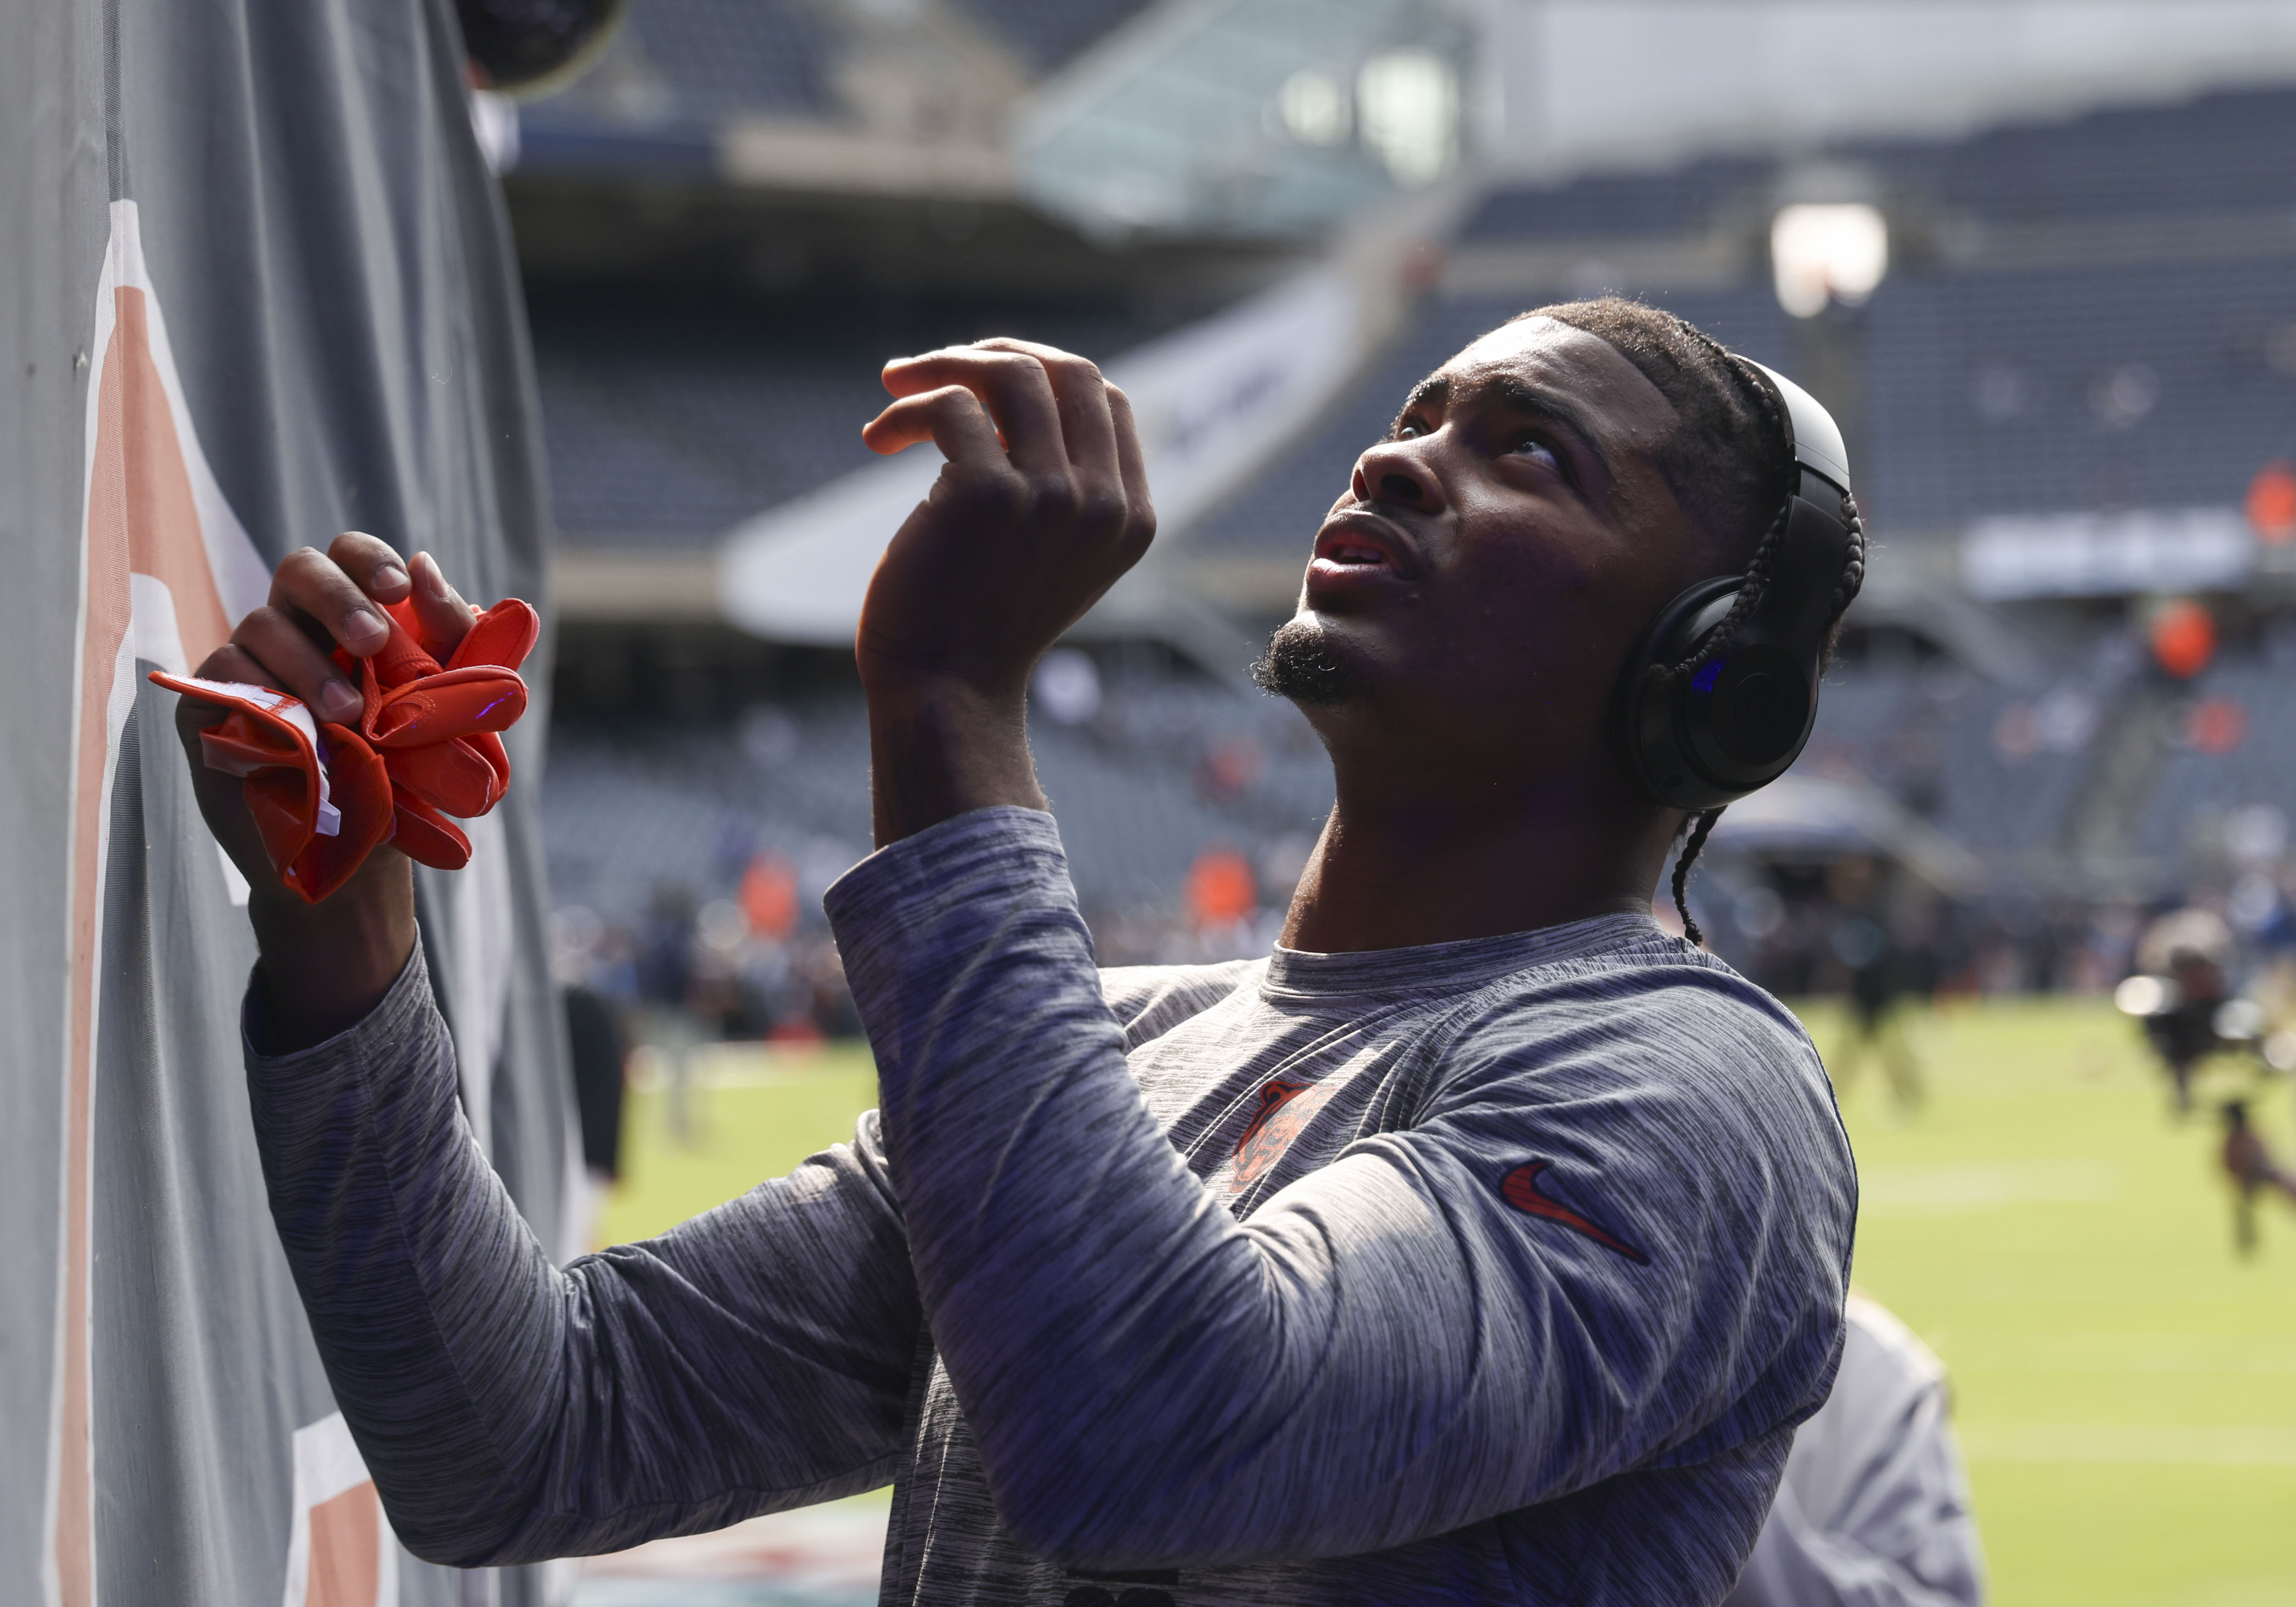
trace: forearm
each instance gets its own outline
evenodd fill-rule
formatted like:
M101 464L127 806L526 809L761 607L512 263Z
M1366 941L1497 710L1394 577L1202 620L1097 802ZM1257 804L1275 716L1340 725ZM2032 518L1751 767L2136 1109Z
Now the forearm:
M483 1397L507 1370L525 1389L548 1388L546 1362L562 1349L562 1306L550 1269L458 1119L452 1054L419 959L408 961L358 1030L275 1059L258 1051L291 1037L266 1015L284 1004L297 972L266 977L249 999L250 1094L273 1214L339 1404L352 1425L401 1537L422 1555L466 1561L496 1537L477 1532L481 1518L524 1505L508 1442L521 1438Z
M910 676L882 668L870 675L868 688L874 839L881 849L970 810L1004 805L1044 810L1047 806L1036 777L1027 740L1024 691L988 692L954 676Z
M291 1056L250 1055L250 1091L272 1209L331 1381L401 1537L422 1555L466 1565L611 1549L660 1533L717 1527L755 1512L882 1483L889 1477L916 1327L894 1213L853 1152L818 1157L783 1196L771 1185L663 1239L554 1269L471 1138L457 1109L452 1050L416 957L356 1031Z

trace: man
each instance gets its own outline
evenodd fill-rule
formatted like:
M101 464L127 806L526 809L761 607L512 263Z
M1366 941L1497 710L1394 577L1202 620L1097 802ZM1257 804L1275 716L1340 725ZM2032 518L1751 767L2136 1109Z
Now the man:
M1848 1302L1845 1345L1838 1374L1825 1406L1799 1429L1780 1488L1757 1546L1725 1607L1980 1607L1986 1597L1982 1554L1959 1447L1951 1427L1949 1394L1944 1365L1929 1348L1888 1309L1853 1290Z
M247 1003L250 1083L275 1212L340 1398L402 1537L421 1554L466 1564L610 1549L895 1481L884 1599L939 1603L1718 1603L1752 1546L1798 1423L1823 1400L1839 1351L1854 1205L1851 1160L1816 1054L1783 1007L1649 919L1651 891L1685 821L1636 786L1614 729L1613 693L1649 621L1693 581L1764 570L1792 469L1776 407L1748 370L1670 315L1612 300L1550 308L1479 340L1419 387L1318 532L1298 616L1271 643L1262 679L1304 707L1333 756L1338 800L1270 959L1098 974L1025 742L1025 689L1033 662L1145 550L1153 523L1128 402L1086 362L1038 346L996 340L890 365L893 402L865 432L880 452L931 439L949 461L877 569L856 644L871 709L877 853L832 889L828 906L880 1065L882 1106L843 1146L662 1238L552 1268L457 1123L450 1048L423 980L405 866L386 852L319 907L279 894L227 779L201 773L209 817L260 890L250 906L263 955ZM355 535L283 564L273 598L201 673L286 686L330 712L347 691L314 640L372 652L381 638L369 599L407 596L446 635L468 613L433 565Z

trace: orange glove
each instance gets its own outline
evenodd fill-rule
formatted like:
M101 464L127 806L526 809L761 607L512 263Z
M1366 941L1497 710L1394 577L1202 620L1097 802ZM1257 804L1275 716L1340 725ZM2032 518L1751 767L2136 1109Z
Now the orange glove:
M201 734L208 766L244 778L245 795L268 856L285 885L315 904L341 886L378 843L391 840L412 858L439 868L458 870L470 860L470 840L447 816L475 817L488 813L505 793L511 769L499 735L525 712L528 689L516 671L538 639L539 619L531 606L513 597L480 614L441 668L409 603L386 606L392 634L380 652L361 660L338 650L340 668L361 679L365 703L358 729L317 721L299 700L270 689L152 672L152 682L228 709L230 717Z

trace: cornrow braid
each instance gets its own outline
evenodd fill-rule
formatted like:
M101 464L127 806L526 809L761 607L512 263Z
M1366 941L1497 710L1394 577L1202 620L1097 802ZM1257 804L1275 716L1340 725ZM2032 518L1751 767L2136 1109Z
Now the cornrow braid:
M1742 581L1723 621L1704 638L1691 656L1668 672L1673 676L1691 676L1733 642L1744 619L1759 602L1769 586L1775 554L1792 517L1792 484L1749 560ZM1702 947L1705 937L1686 906L1689 875L1724 810L1717 807L1698 815L1677 861L1671 881L1672 898L1688 941ZM1787 439L1787 423L1769 387L1755 382L1739 360L1709 335L1677 316L1677 322L1686 335L1705 348L1758 403L1776 439Z
M1703 933L1686 907L1686 889L1690 870L1723 812L1720 807L1698 814L1683 851L1677 859L1672 876L1671 890L1674 903L1683 923L1685 937L1693 945L1703 946Z

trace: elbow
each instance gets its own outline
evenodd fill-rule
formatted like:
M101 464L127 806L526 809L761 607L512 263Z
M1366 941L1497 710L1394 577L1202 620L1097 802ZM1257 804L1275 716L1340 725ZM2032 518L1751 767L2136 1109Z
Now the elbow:
M521 1544L517 1529L488 1521L467 1507L457 1512L400 1510L386 1500L383 1505L391 1532L406 1551L422 1562L450 1568L465 1569L510 1565L545 1560Z

